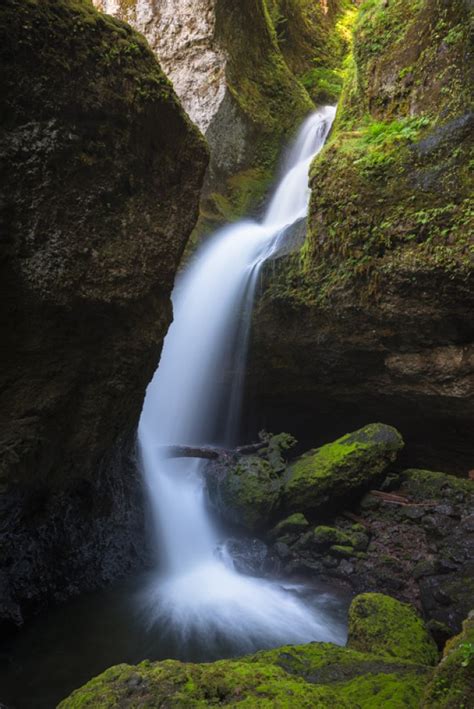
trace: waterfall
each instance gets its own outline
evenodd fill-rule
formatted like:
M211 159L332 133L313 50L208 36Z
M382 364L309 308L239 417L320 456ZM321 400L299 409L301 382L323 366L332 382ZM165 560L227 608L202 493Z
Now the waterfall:
M199 249L189 268L179 277L173 294L174 320L165 341L160 364L147 391L139 426L139 442L145 480L154 517L156 541L162 568L143 593L151 624L157 620L185 643L198 642L211 648L223 643L237 653L280 644L318 640L344 642L343 631L327 620L323 609L310 608L297 592L287 584L240 575L215 554L221 538L208 513L202 475L202 461L185 459L165 460L159 450L162 445L229 445L234 441L239 418L245 364L256 281L261 266L275 250L289 227L306 215L309 201L308 174L310 163L323 146L335 116L335 107L326 107L311 115L304 123L285 160L281 177L262 221L244 220L221 229ZM231 370L235 376L223 376Z

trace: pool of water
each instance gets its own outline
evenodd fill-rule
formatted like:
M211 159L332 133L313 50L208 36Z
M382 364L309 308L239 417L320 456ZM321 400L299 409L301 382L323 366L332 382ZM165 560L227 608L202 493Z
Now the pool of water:
M169 628L159 622L150 623L150 618L140 601L144 588L153 583L154 575L150 573L136 577L105 591L84 595L31 621L24 630L0 644L0 700L10 709L53 709L59 701L108 667L120 663L135 664L145 659L158 660L172 658L187 661L208 661L235 656L235 647L224 637L217 639L212 648L200 642L199 635L190 636L184 645ZM317 583L281 583L287 594L294 594L326 617L331 626L338 629L339 636L344 643L350 597L346 592Z

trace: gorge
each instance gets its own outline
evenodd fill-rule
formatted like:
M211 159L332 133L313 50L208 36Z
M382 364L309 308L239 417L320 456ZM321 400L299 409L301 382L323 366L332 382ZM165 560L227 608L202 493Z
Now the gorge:
M240 4L221 0L6 0L0 9L2 194L0 200L2 292L0 526L0 702L9 707L222 706L467 707L474 690L472 609L474 605L473 360L472 121L472 4L467 0L243 0ZM205 458L176 457L185 447L213 452Z

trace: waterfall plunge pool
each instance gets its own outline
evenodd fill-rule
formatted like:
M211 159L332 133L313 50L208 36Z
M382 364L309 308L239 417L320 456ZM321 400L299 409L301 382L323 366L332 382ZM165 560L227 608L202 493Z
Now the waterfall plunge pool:
M10 709L52 709L75 689L112 665L122 663L135 664L143 660L179 659L185 661L209 661L231 657L241 654L223 638L209 646L197 635L187 638L183 646L182 638L171 629L165 617L156 617L152 623L143 599L156 585L156 573L146 572L106 590L81 596L30 621L25 629L0 643L0 700ZM303 602L317 614L323 614L328 627L344 644L347 624L347 613L351 597L344 589L313 582L301 582L297 579L291 582L280 582L288 595ZM262 649L268 646L262 637Z

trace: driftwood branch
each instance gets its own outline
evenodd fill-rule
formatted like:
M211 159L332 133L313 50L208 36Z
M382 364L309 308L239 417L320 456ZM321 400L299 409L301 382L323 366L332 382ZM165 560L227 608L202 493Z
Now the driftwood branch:
M221 453L218 449L201 447L181 446L176 445L174 446L161 446L159 450L165 458L199 458L213 460L217 459Z
M238 455L248 455L257 452L266 446L266 443L260 441L260 443L243 446L232 449L226 449L207 447L183 446L179 445L161 446L159 449L163 456L167 458L198 458L211 460L215 460L221 457L226 457Z

